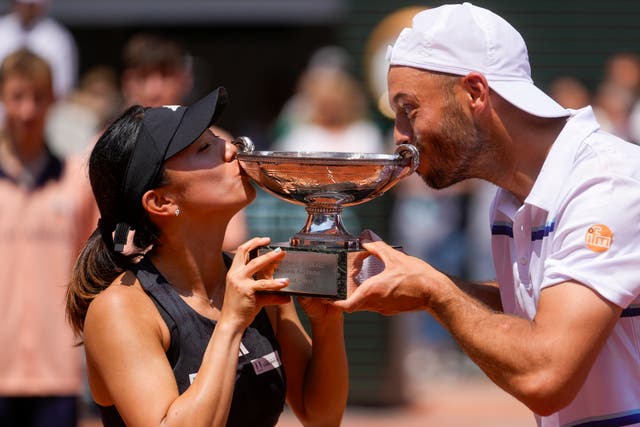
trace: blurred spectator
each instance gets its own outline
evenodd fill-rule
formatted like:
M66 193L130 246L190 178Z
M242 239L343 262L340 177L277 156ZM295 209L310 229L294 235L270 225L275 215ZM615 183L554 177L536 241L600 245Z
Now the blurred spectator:
M279 140L293 127L309 121L311 113L311 106L309 100L303 87L304 71L297 81L296 91L289 99L281 109L274 125L273 134L273 140ZM315 51L309 60L305 71L320 68L340 69L346 71L350 71L352 64L351 58L345 49L338 46L325 46Z
M632 97L637 97L640 92L640 56L634 53L628 52L620 52L609 57L606 63L604 72L603 81L608 82L612 82L632 93Z
M594 111L603 129L626 140L636 143L640 140L640 134L633 129L640 128L640 124L633 123L640 121L639 112L636 106L640 92L640 56L631 52L620 52L610 56L606 63L602 80L596 91L593 104Z
M131 37L123 48L122 91L126 107L137 104L149 107L168 105L182 104L193 86L192 61L185 49L176 41L157 34L149 33L138 33Z
M77 424L78 398L82 390L82 359L64 315L66 285L70 278L71 268L83 242L95 227L98 212L83 167L85 163L77 158L62 160L55 157L46 149L44 130L47 111L53 100L51 69L45 60L24 48L6 57L0 68L0 100L5 104L6 120L0 132L0 196L4 202L0 212L0 255L3 267L0 271L0 298L3 308L0 312L0 426L49 426L71 427Z
M159 34L147 33L138 33L131 37L124 47L123 54L122 91L125 107L137 104L147 107L156 107L166 105L182 105L193 86L193 78L192 61L190 56L182 45L175 40L166 37ZM234 250L242 243L247 240L248 236L244 209L232 218L227 228L223 250ZM216 135L228 140L233 138L227 131L215 126L211 128Z
M467 255L465 265L465 276L468 280L477 281L490 281L495 279L496 275L492 255L490 238L491 234L490 219L490 207L497 189L495 185L487 181L477 179L473 179L469 181L470 191L467 203L466 216L467 214L465 234L468 240L467 249Z
M383 144L381 131L368 117L367 99L363 89L359 83L349 72L351 58L344 49L336 46L328 46L320 49L312 55L307 67L298 80L297 90L283 108L275 125L277 134L270 148L275 151L365 152L376 153L384 153L389 150ZM302 207L282 201L260 190L255 201L247 207L249 227L252 234L271 236L274 241L286 241L303 227L307 218L305 211ZM355 208L345 209L342 214L343 222L349 232L357 235L361 228L361 217L368 215L369 203Z
M589 90L581 81L573 77L565 76L554 79L549 86L549 95L561 105L566 108L577 109L590 105L591 101L591 96Z
M48 14L50 0L10 0L12 7L11 12L0 18L0 63L7 55L20 48L27 48L46 60L50 65L52 69L54 93L58 99L66 97L75 86L78 72L78 56L76 43L68 29L52 18Z
M391 241L402 246L405 253L427 261L436 268L444 272L460 277L465 277L465 265L467 254L467 237L465 233L466 211L466 201L471 188L467 183L462 183L447 189L438 191L429 189L425 192L425 185L416 173L404 179L393 188L394 202L390 217ZM430 316L423 312L415 312L411 324L410 345L433 365L440 367L445 360L451 361L454 354L459 353L455 342L448 332L443 328Z
M640 144L640 101L636 100L630 114L629 121L629 125L630 141L636 144Z
M633 92L628 88L612 80L604 80L598 87L594 97L593 108L594 113L600 124L601 128L619 137L628 141L632 141L630 118L633 107L636 99Z
M628 114L628 118L625 129L627 133L627 139L639 145L640 141L640 56L634 53L628 52L623 52L613 55L607 62L604 80L610 82L614 82L619 88L616 90L610 90L611 97L616 96L613 92L618 92L624 103L631 103ZM617 104L622 104L619 100Z
M285 131L274 143L272 149L279 151L317 151L340 152L361 152L382 153L388 151L384 145L381 131L368 117L367 99L364 90L359 83L343 66L348 63L348 58L338 50L330 52L325 49L312 57L308 67L300 78L297 94L291 99L295 100L287 105L287 114L281 115L281 119L286 120Z
M112 68L105 66L97 66L87 71L82 77L78 87L66 98L59 101L52 107L47 119L46 134L49 148L56 156L63 157L79 153L94 143L97 134L101 132L107 124L114 119L121 108L121 98L116 73Z

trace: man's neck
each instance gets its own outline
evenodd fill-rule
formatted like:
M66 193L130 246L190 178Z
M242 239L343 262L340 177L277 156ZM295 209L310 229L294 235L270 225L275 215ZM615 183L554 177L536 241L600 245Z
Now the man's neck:
M504 182L497 184L513 193L522 203L530 193L550 150L566 123L566 118L550 119L535 118L532 120L530 115L527 120L512 120L506 125L507 131L511 136L509 161L511 166L503 176Z

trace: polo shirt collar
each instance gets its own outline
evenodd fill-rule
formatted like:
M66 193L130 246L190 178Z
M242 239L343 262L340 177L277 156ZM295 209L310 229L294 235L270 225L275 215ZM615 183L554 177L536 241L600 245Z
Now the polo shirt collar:
M573 167L578 151L586 138L600 128L591 107L588 106L578 110L570 110L571 114L566 124L552 145L531 191L525 200L525 204L536 206L549 212L555 203L558 194L557 189L566 179Z
M29 190L35 190L45 185L50 180L58 180L62 175L64 167L64 162L55 156L47 149L45 153L46 158L44 166L34 178L33 186L29 187ZM7 174L0 165L0 179L7 179L19 186L19 181Z

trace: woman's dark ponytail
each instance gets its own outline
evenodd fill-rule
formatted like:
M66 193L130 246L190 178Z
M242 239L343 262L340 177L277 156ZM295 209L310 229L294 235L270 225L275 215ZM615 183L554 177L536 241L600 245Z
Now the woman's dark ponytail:
M67 317L77 337L82 337L85 318L91 301L106 288L121 274L125 271L151 246L157 242L158 230L149 220L141 206L120 206L120 192L126 169L134 147L144 114L144 108L139 105L130 108L105 131L92 150L89 162L89 175L92 188L101 216L98 226L84 245L74 266L67 293ZM141 212L134 235L134 253L123 254L114 250L112 235L118 215L124 209Z

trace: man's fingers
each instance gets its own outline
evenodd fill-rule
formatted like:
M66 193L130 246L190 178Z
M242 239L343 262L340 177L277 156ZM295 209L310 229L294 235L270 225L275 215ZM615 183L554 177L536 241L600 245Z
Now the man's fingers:
M365 229L360 233L359 238L362 242L381 241L382 241L382 238L376 234L376 233L369 229Z
M359 309L363 302L363 297L362 297L358 287L354 292L354 293L345 300L338 300L331 303L333 306L338 308L349 313L356 311Z
M363 242L362 247L366 250L380 259L385 265L389 265L392 258L398 251L384 242L382 241L372 241L370 242Z

